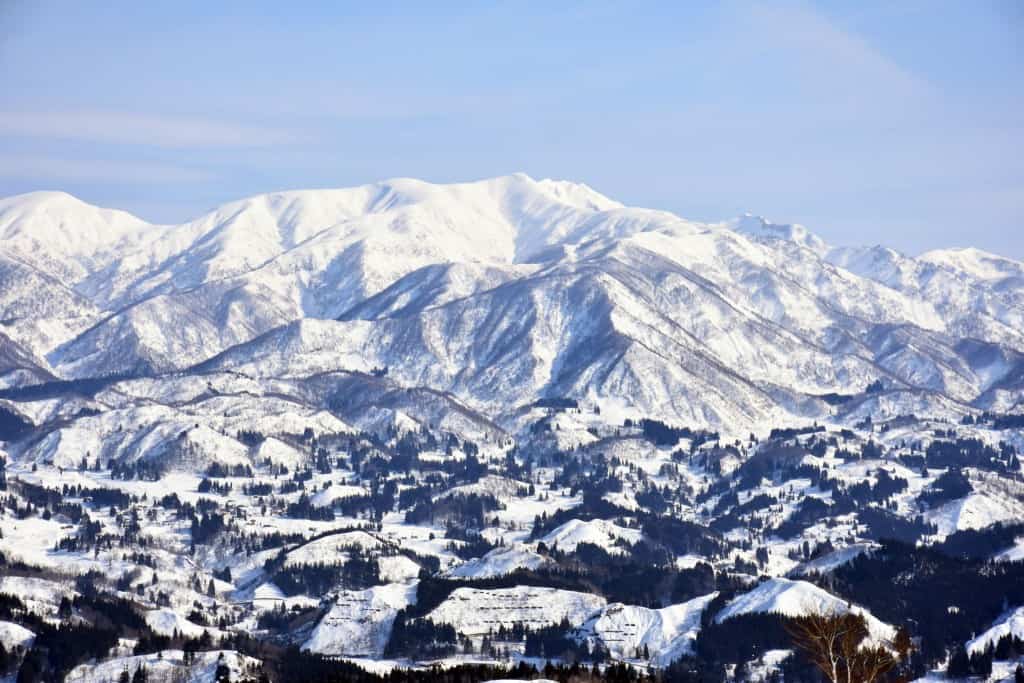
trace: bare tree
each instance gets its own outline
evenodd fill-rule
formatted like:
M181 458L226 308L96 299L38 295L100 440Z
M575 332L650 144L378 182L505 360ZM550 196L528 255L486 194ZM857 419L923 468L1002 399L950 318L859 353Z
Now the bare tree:
M813 614L787 625L787 629L796 647L804 651L806 655L825 675L833 683L839 683L842 654L841 644L844 636L851 626L844 617L821 614Z
M887 642L872 643L868 641L869 632L863 615L850 612L834 614L813 614L796 620L786 627L794 643L822 672L833 683L874 683L879 677L895 668L904 655Z

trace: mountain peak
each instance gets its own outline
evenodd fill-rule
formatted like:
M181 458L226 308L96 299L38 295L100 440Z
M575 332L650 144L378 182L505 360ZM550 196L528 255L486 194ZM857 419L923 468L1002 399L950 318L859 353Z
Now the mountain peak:
M829 248L826 242L802 225L798 224L782 224L772 223L763 217L749 213L746 213L730 222L729 227L735 231L758 240L772 240L792 242L823 256Z
M125 211L94 206L68 193L59 191L38 191L0 199L0 239L12 248L34 249L32 245L43 244L46 248L73 258L91 256L128 235L149 227L148 223Z
M917 258L920 261L966 274L974 278L988 281L999 280L1009 277L1024 277L1024 263L988 252L974 247L961 248L941 249L928 251Z

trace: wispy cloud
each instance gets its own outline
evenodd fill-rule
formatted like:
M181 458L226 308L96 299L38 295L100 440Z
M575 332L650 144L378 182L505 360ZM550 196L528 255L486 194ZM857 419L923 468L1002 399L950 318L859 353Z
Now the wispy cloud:
M49 182L97 182L129 184L197 183L212 180L215 176L208 171L171 164L154 162L77 159L20 155L0 156L0 177Z
M935 94L931 86L924 78L898 63L858 33L834 20L825 13L802 3L770 3L755 2L741 5L738 13L745 21L748 41L764 52L784 54L791 66L783 75L796 81L793 85L802 85L818 99L833 98L838 105L847 106L858 102L871 106L879 106L895 98L906 101L926 99Z
M293 131L208 119L96 110L77 111L14 111L0 112L0 136L26 137L173 148L258 147L292 144L304 141L306 137Z
M822 13L800 5L790 6L759 7L758 14L768 22L778 35L813 51L809 55L817 58L824 57L831 63L822 66L842 66L862 75L882 81L887 85L916 91L925 87L925 83L917 76L897 63L856 33L841 27Z

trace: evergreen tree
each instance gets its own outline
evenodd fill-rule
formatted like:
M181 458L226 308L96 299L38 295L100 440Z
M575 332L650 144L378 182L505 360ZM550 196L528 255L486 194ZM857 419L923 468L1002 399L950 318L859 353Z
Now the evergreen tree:
M970 675L970 659L966 651L962 646L958 646L951 655L947 669L947 678L965 678Z
M58 610L58 617L64 621L72 616L72 604L66 595L61 600Z

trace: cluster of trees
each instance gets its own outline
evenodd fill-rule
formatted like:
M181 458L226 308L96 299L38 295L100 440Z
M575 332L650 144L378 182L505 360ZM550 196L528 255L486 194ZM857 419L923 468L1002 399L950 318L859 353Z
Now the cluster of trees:
M236 435L237 440L251 448L255 448L262 444L266 440L266 436L260 432L255 430L239 430Z
M111 478L122 480L133 480L158 481L166 474L167 466L163 460L151 459L141 459L134 462L116 461L110 464Z
M1024 429L1024 413L1010 414L1003 414L986 411L976 418L969 415L964 416L961 423L966 425L977 424L982 425L986 424L995 430Z
M272 579L286 595L322 595L340 588L359 590L380 584L379 567L375 557L368 556L357 547L347 550L348 558L342 561L327 561L287 565L283 564L273 572Z
M987 680L992 673L993 651L989 649L973 652L969 654L963 646L959 646L951 653L947 668L947 677L953 679L965 679L969 677L979 677L983 680Z
M691 448L695 449L706 443L717 442L719 438L719 433L702 430L695 430L685 427L672 427L663 422L653 419L643 418L635 422L629 418L624 421L624 428L640 427L643 437L656 446L674 446L680 439L687 439L691 441Z
M541 678L559 683L655 683L655 678L649 674L623 664L612 664L600 669L597 665L587 666L580 663L556 664L549 662L539 669L524 662L512 667L489 665L461 665L449 668L396 669L385 675L374 674L354 664L307 652L293 646L274 656L267 665L276 682L285 683L481 683L494 680L529 680Z
M865 537L874 540L892 539L906 543L915 543L923 537L932 535L937 532L937 526L933 523L926 521L922 515L917 515L912 518L907 518L877 507L867 507L858 511L858 521L866 527Z
M333 521L335 517L334 511L331 507L315 505L307 494L304 491L300 496L297 501L288 504L285 509L285 515L292 518L325 521Z
M30 683L63 679L65 674L81 662L104 657L117 642L120 634L148 628L126 600L83 594L77 595L70 606L61 608L59 622L54 623L31 612L18 597L4 593L0 597L0 619L18 622L35 633L35 639L27 652L4 652L5 660L2 665L9 669L21 662L16 679L20 682ZM72 606L74 613L89 616L89 621L71 620Z
M232 490L232 486L230 482L221 482L213 480L205 476L197 486L197 491L204 494L209 493L225 496L229 494Z
M973 490L971 483L959 467L951 467L942 474L923 491L919 494L917 500L924 505L931 507L939 506L946 502L962 498L970 494Z
M427 619L410 615L405 609L398 613L393 624L391 634L384 653L385 657L408 657L416 659L429 659L447 657L456 653L458 646L458 637L454 628L449 624L439 624Z
M774 428L770 430L769 439L792 439L798 436L810 434L822 433L826 431L825 426L815 425L796 428Z
M1020 474L1020 463L1017 450L1012 444L1002 442L998 450L977 438L959 438L954 441L939 439L932 441L925 450L924 456L927 467L936 469L972 467L1007 474Z
M976 530L972 529L958 531L948 536L942 543L935 546L937 550L952 557L976 560L983 560L1013 546L1017 538L1024 536L1024 522L1008 524L999 522L991 526Z
M252 478L253 471L250 465L243 463L237 463L229 465L215 462L209 465L206 472L207 478L216 478L239 477Z
M576 399L561 397L553 397L549 398L542 398L534 403L534 407L556 410L561 410L578 409L579 405Z
M15 441L28 434L32 430L33 425L21 416L6 407L0 406L0 441Z
M406 521L415 524L446 524L467 529L482 529L486 526L485 515L499 508L499 504L496 498L489 494L472 493L451 495L432 500L422 500L406 511Z
M836 594L853 597L879 618L890 623L913 623L921 661L930 668L944 661L948 652L984 630L1003 613L1007 604L1024 604L1024 563L992 562L986 558L954 557L944 553L940 547L925 547L883 539L880 548L870 554L860 555L847 564L834 570L828 578L811 579L828 585Z
M604 663L610 656L602 644L592 648L588 642L576 638L573 633L573 627L564 619L560 624L538 629L526 630L524 634L524 654L529 657L559 660L567 662L588 662L596 665Z
M208 511L192 517L190 527L192 543L195 545L208 544L220 533L225 530L227 526L224 514L218 512Z

